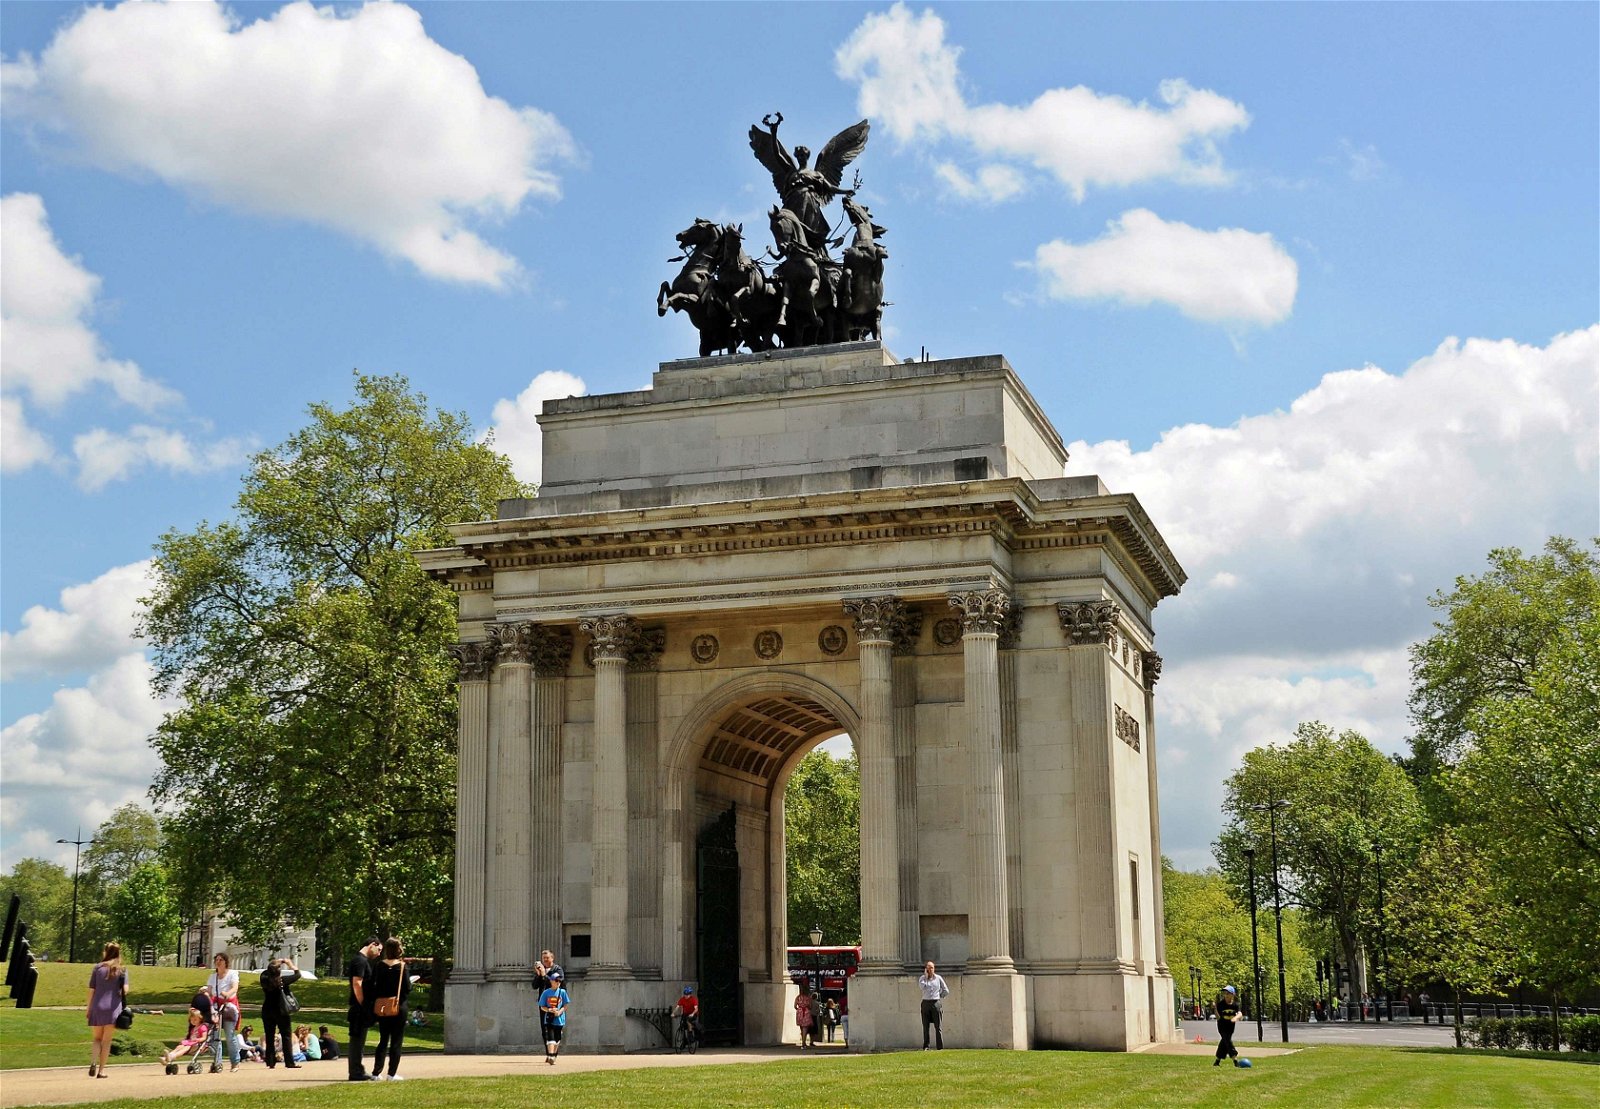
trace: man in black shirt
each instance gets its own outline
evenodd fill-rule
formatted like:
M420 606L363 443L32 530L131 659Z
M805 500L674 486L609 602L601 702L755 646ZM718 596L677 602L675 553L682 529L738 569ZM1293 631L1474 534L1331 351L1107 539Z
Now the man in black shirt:
M349 960L345 972L349 982L348 1020L349 1028L348 1055L348 1077L350 1081L366 1081L376 1077L366 1073L364 1065L365 1034L373 1022L373 999L371 995L373 974L370 959L376 958L381 951L381 940L371 935L362 946Z

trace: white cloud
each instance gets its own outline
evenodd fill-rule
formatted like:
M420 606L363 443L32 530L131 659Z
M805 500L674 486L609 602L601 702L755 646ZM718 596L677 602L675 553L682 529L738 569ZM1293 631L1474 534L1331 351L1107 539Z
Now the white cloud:
M150 592L150 562L146 560L110 569L92 581L62 589L57 609L35 604L22 614L20 630L0 632L0 681L37 675L58 675L100 669L137 648L135 632L139 609L138 598Z
M47 437L29 425L21 400L10 396L0 396L0 473L16 473L38 464L50 461L54 456L54 451Z
M1026 190L1027 184L1025 177L1011 166L1000 164L990 164L980 167L975 177L968 174L956 165L946 162L936 167L936 173L952 192L963 199L995 203L1010 199Z
M1098 473L1111 489L1135 492L1191 576L1184 592L1157 610L1158 646L1167 662L1158 692L1164 843L1184 865L1199 865L1216 830L1224 779L1251 746L1287 739L1298 722L1311 719L1360 730L1385 751L1401 751L1407 731L1408 645L1430 633L1434 615L1425 599L1459 575L1482 572L1489 549L1509 544L1536 550L1550 534L1589 537L1597 532L1596 489L1600 476L1600 324L1533 346L1508 340L1450 339L1397 375L1374 367L1330 373L1288 408L1221 427L1197 424L1171 429L1146 451L1120 441L1070 444L1073 473Z
M141 653L128 653L91 677L86 685L57 691L48 709L23 717L0 731L0 745L5 751L5 777L0 789L0 826L5 827L3 866L8 867L27 854L51 855L52 841L79 826L92 830L120 804L144 799L159 761L147 741L170 706L156 700L150 689L151 666Z
M0 285L0 315L3 319L3 336L0 340L0 376L8 393L26 393L33 402L51 409L96 384L107 385L123 401L151 412L180 403L180 395L146 377L135 363L107 357L103 342L87 322L95 307L101 279L62 252L49 225L44 203L37 194L15 193L0 199L0 267L6 278Z
M541 433L537 419L545 400L585 395L588 387L581 378L563 371L546 371L537 375L516 398L497 400L492 411L492 425L488 431L493 433L495 448L510 458L516 477L525 482L539 482L542 474Z
M1168 222L1146 209L1133 209L1108 224L1106 235L1082 245L1056 240L1039 246L1034 265L1043 276L1048 294L1059 299L1107 299L1140 306L1156 302L1171 303L1188 317L1207 322L1266 325L1279 323L1291 313L1297 290L1298 270L1296 262L1271 235L1232 228L1205 231L1180 222Z
M858 108L903 143L958 142L980 159L1007 158L1050 174L1081 200L1089 187L1123 186L1156 179L1214 186L1230 180L1215 143L1250 123L1249 113L1240 105L1210 90L1196 89L1179 78L1161 82L1158 105L1097 92L1082 86L1049 89L1025 106L968 103L958 63L961 49L945 42L945 23L930 10L917 15L901 2L888 11L869 15L835 54L838 76L859 84ZM994 201L1002 197L982 191L982 173L973 183L973 193Z
M196 474L215 470L240 463L249 449L242 439L224 439L205 444L194 443L183 432L145 425L135 425L123 433L96 428L74 438L73 449L79 464L78 486L86 492L97 492L113 481L124 480L143 468L163 469L173 473Z
M486 95L473 65L429 38L417 11L400 4L318 8L297 1L249 24L216 3L131 4L89 8L62 30L38 59L26 56L3 67L7 112L74 139L85 157L108 169L148 174L226 206L323 225L374 245L434 278L500 287L517 275L518 262L470 231L468 224L510 218L528 198L555 200L561 191L551 165L574 156L572 140L552 115Z

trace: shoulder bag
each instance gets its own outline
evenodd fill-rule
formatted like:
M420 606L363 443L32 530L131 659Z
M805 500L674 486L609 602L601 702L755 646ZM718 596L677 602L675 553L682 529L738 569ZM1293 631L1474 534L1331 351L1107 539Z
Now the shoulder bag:
M376 1000L374 1008L375 1017L384 1018L398 1017L400 1009L400 995L403 987L406 967L403 961L397 968L397 982L394 997L384 997Z

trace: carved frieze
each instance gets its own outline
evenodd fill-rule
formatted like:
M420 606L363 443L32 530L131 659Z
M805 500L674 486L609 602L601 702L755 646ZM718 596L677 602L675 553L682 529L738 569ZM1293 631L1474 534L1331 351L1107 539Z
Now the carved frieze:
M591 637L590 647L585 658L619 660L627 661L640 633L640 626L636 618L625 614L611 614L582 619L579 624L580 630Z
M913 648L921 629L922 611L893 595L869 598L850 598L843 601L843 612L852 617L858 641L866 643L889 641L898 653L906 653Z
M1105 644L1114 651L1117 646L1116 621L1121 612L1120 605L1108 600L1077 602L1059 602L1057 608L1062 627L1073 645Z
M948 600L951 607L957 611L961 620L963 634L986 633L999 635L1009 620L1012 609L1011 596L1000 590L975 590L950 594Z
M495 660L496 648L492 642L480 640L456 643L448 648L448 652L458 664L459 681L487 681L491 676Z
M1114 715L1115 733L1118 738L1129 745L1134 751L1139 751L1141 742L1140 725L1137 719L1127 712L1119 705L1114 705Z

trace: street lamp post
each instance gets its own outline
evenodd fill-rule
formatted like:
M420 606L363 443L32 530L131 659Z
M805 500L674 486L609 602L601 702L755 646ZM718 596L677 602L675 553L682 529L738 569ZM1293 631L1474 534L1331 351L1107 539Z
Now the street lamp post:
M822 954L818 951L812 951L812 960L813 996L820 1001L822 994ZM814 948L820 947L822 942L823 934L820 924L814 924L808 934Z
M1258 1029L1258 1041L1264 1040L1263 1019L1262 1015L1259 949L1257 925L1257 903L1255 879L1255 860L1256 852L1254 848L1246 848L1244 852L1247 859L1249 870L1249 884L1250 912L1252 931L1252 1004L1256 1012L1256 1021Z
M57 844L71 844L75 846L75 856L73 880L73 895L68 963L75 962L75 949L78 908L79 867L82 847L96 842L93 838L85 839L81 837L81 825L77 831L78 839L57 839Z
M1393 1022L1392 1004L1389 989L1389 974L1385 917L1381 842L1375 841L1373 847L1377 878L1379 945L1379 986L1382 1003L1380 1013L1386 1011L1389 1021Z
M1274 897L1276 940L1280 1004L1280 1019L1282 1042L1289 1043L1286 994L1286 978L1283 957L1281 887L1279 872L1276 826L1276 813L1289 806L1289 801L1280 799L1267 804L1251 805L1252 810L1268 812L1271 841L1272 875Z

